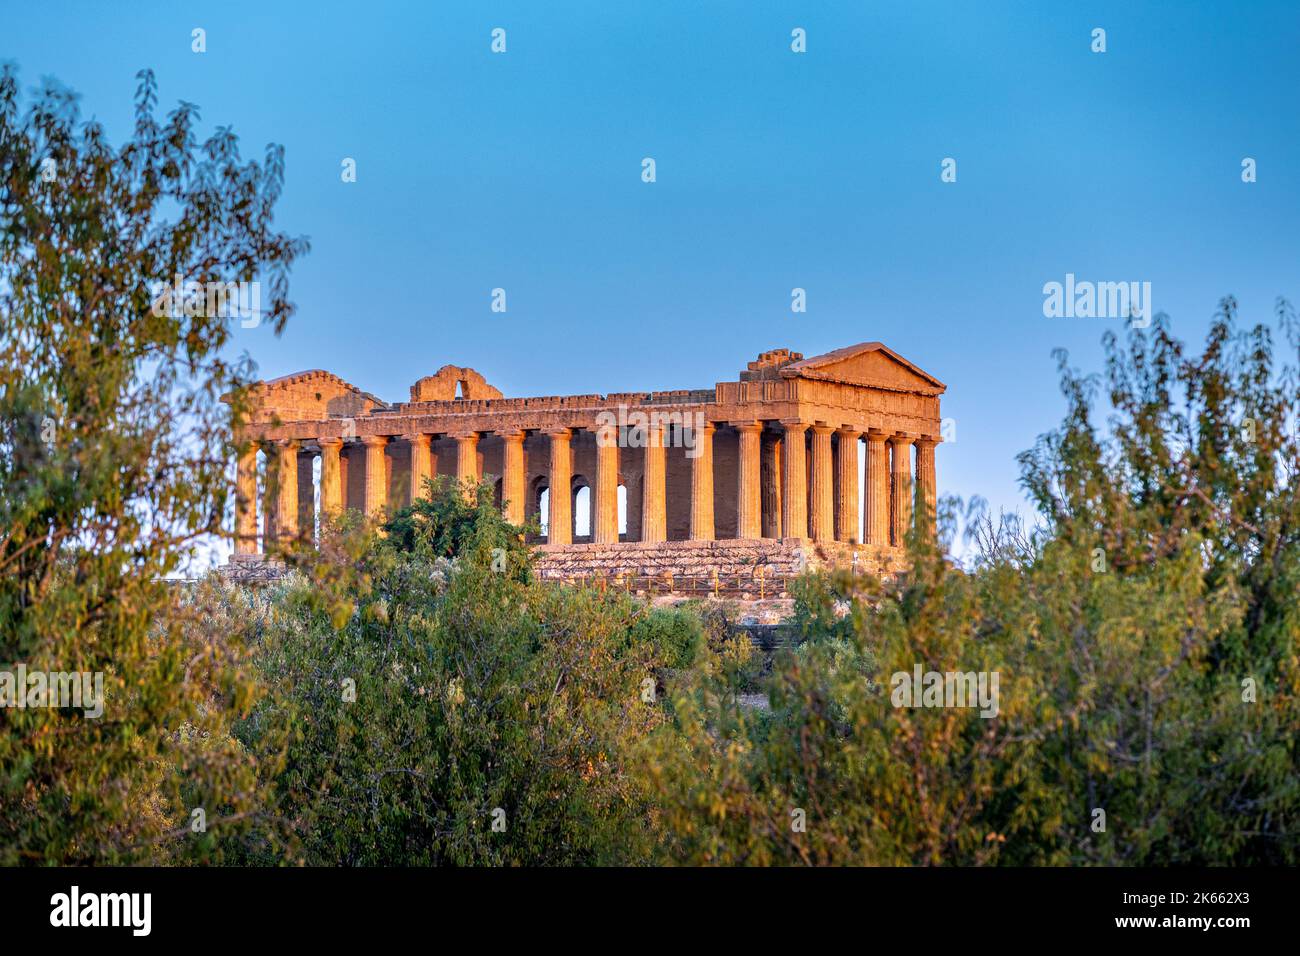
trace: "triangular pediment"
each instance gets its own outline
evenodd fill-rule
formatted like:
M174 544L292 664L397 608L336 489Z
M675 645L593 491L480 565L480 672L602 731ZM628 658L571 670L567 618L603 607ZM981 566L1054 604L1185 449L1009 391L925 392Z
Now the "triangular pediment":
M932 395L942 394L947 388L943 383L879 342L869 342L847 347L792 363L781 368L780 375L787 378L795 377Z

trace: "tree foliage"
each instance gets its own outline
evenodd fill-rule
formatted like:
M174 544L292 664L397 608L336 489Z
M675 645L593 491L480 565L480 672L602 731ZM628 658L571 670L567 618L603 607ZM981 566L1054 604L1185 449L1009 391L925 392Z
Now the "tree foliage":
M160 118L153 74L140 73L133 133L121 147L112 146L99 122L81 120L74 95L49 81L23 106L14 69L0 70L0 660L34 670L103 672L105 713L98 721L65 709L7 709L0 713L0 862L112 862L136 859L188 820L190 806L204 805L211 820L250 812L249 771L237 752L216 745L228 715L248 705L252 689L237 649L188 616L166 581L204 536L220 534L228 503L231 420L219 396L247 382L249 367L222 357L230 337L229 317L154 310L152 289L177 275L200 282L260 279L269 283L268 321L278 330L291 313L286 273L306 244L275 230L272 216L284 176L283 152L269 146L263 162L244 162L229 128L198 140L198 108L186 103Z
M1093 427L1093 384L1061 362L1068 412L1064 424L1022 457L1026 488L1043 515L1037 533L980 523L985 548L969 572L952 567L939 552L914 538L911 572L889 588L844 572L804 581L800 613L806 644L778 660L770 684L772 718L758 721L706 678L675 699L676 727L689 746L661 735L652 764L672 861L720 863L1007 864L1247 864L1296 862L1300 784L1296 745L1300 705L1295 365L1274 366L1268 326L1238 333L1227 301L1199 358L1186 359L1163 321L1122 348L1108 337L1109 434ZM919 666L925 671L999 673L1000 709L992 720L969 708L893 706L888 681ZM1290 309L1279 306L1279 325L1293 355L1297 341Z
M303 557L299 572L269 595L264 616L249 633L271 692L240 732L255 753L285 732L291 736L284 771L275 778L277 816L287 822L298 859L311 864L597 864L651 857L650 809L641 777L627 762L632 745L664 720L653 691L658 668L654 640L630 641L631 633L643 633L647 610L627 597L543 585L535 580L521 530L504 522L485 483L471 501L446 486L393 518L380 532L362 525L331 529L320 554Z

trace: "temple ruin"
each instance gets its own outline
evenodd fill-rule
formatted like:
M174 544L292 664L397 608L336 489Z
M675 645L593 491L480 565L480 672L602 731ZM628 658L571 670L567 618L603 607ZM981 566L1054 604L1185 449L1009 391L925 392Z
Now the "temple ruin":
M886 575L901 566L902 546L916 506L926 509L921 528L933 529L942 383L877 341L806 358L785 348L764 352L733 380L698 390L508 398L471 368L448 365L410 387L409 401L390 404L325 371L313 370L258 383L252 389L252 417L237 442L245 449L237 462L236 552L231 566L253 567L289 542L311 542L323 515L355 508L373 517L407 504L426 490L425 478L445 475L466 489L487 478L510 522L535 522L538 568L543 577L683 582L747 592L772 588L813 562L845 563Z

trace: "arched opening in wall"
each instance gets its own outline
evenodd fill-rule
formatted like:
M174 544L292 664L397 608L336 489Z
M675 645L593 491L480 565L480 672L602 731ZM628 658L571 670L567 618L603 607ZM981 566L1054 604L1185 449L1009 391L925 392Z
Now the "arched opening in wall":
M463 380L457 380L456 386L455 397L456 400L461 400L465 398L466 382Z
M537 511L540 528L540 538L549 542L549 488L544 484L540 484L534 498L537 503Z
M498 510L501 509L503 501L503 478L497 478L494 483L494 502Z
M534 541L540 541L546 537L546 524L550 517L546 512L550 510L546 495L546 475L539 475L528 483L528 489L524 494L524 519L526 523L536 517L542 529L541 533L532 536Z
M591 533L591 491L587 481L582 475L573 479L572 505L573 523L573 536L575 542L582 538L590 539Z
M625 539L628 532L627 493L627 488L625 484L620 483L617 489L617 529L620 540Z

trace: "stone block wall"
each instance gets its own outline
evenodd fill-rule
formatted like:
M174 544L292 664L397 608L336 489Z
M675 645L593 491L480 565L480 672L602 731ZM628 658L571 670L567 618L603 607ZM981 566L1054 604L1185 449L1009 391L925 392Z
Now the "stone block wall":
M817 544L801 539L731 539L711 541L673 541L651 544L631 542L603 545L537 545L537 571L542 580L575 582L594 579L610 586L648 594L685 593L723 593L753 597L760 595L776 597L785 594L789 581L810 568L835 566L852 567L864 573L888 578L905 568L905 554L897 548L832 542Z

